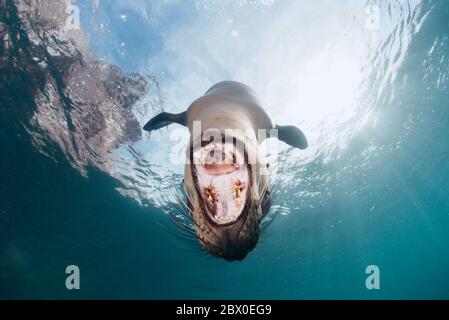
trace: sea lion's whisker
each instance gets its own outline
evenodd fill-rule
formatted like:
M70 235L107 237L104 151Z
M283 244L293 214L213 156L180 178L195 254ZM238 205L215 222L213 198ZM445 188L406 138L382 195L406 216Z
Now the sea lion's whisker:
M179 206L180 205L174 202L169 202L168 205L172 210L170 216L176 216L177 218L180 217L185 221L191 222L191 219L186 212L183 207ZM178 220L180 220L179 218ZM184 220L185 219L187 220Z
M190 195L185 188L184 186L183 191L184 189L184 193L186 197L189 202L189 203L193 203L193 201ZM192 215L193 213L193 211L187 203L187 207L188 209L190 214Z
M178 204L178 207L182 213L187 219L192 220L192 216L193 212L183 201L180 197L179 194L176 200L176 204Z
M180 194L179 195L180 191L172 182L172 186L175 190L175 194L179 204L179 202L181 203L183 207L185 207L190 214L190 215L185 217L189 217L187 218L191 219L191 215L193 212L185 202L182 198ZM186 193L187 195L187 192Z
M201 238L196 236L195 233L191 233L190 230L185 230L185 228L179 224L180 223L174 219L176 218L170 217L170 218L176 225L181 227L181 229L178 229L174 230L169 228L162 224L159 224L162 228L174 236L179 240L183 241L189 245L193 248L201 248L200 244L201 242L204 246L205 245L207 244ZM195 235L193 238L191 235ZM201 250L201 252L203 252L204 253L205 252ZM179 232L182 231L184 232Z
M179 214L183 216L187 216L186 215L182 208L175 204L176 203L170 202L163 208L170 214L174 212L172 211L174 211Z
M273 214L266 220L267 221L262 222L262 230L265 230L273 223L274 219L277 215Z
M184 212L178 207L171 204L173 210L168 210L167 210L169 218L174 222L181 228L190 233L194 233L193 226L188 224L184 218L186 217L185 212ZM179 213L179 216L174 213L173 211L174 210ZM191 220L187 218L189 223L191 223ZM178 217L182 215L182 218Z
M179 201L168 201L163 207L163 208L168 214L171 220L176 219L175 223L181 220L177 215L178 214L189 221L190 223L192 219L190 216L186 211L182 205L180 205ZM184 226L185 224L184 219L183 222ZM186 230L190 232L192 231L190 230ZM192 229L190 226L188 228Z
M191 237L190 234L183 233L179 232L180 230L181 229L176 229L176 230L169 228L165 225L159 222L158 225L164 230L174 236L179 240L192 243L194 239L194 238Z
M179 227L183 230L189 233L190 234L194 234L194 230L190 227L181 222L172 216L169 215L170 220L172 221Z

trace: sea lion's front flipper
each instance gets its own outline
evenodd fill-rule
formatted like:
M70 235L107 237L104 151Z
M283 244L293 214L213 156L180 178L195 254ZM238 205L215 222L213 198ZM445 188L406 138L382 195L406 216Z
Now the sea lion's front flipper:
M308 146L308 142L306 137L304 133L298 128L294 126L284 126L276 125L275 127L278 131L278 139L284 142L293 147L301 149L306 149Z
M173 123L177 123L185 126L186 124L186 119L187 117L186 112L175 114L164 112L162 112L147 122L143 128L146 131L150 131L157 130L168 125Z

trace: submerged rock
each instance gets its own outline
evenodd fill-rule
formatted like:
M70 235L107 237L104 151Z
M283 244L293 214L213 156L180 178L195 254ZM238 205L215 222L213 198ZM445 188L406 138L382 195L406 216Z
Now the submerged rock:
M118 68L94 57L88 50L86 36L82 29L70 20L73 8L71 0L0 0L0 113L11 115L7 119L25 128L38 150L51 157L62 150L73 166L85 173L86 166L93 165L105 170L108 153L121 143L132 142L141 139L141 127L132 112L133 105L147 93L147 82L138 74L126 75Z

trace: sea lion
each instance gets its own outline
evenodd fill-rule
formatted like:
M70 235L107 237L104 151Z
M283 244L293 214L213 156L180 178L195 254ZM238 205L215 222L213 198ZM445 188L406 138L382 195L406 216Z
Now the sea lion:
M259 145L266 137L275 137L293 147L301 149L307 148L308 144L306 137L300 129L294 126L284 126L274 125L256 97L256 93L247 85L233 81L223 81L212 86L204 95L193 102L186 111L176 114L162 112L146 123L143 130L152 131L174 123L189 127L191 135L187 151L183 185L186 192L186 199L197 237L204 248L211 254L228 260L243 259L256 245L260 232L260 222L271 206L267 169L268 165L259 152Z

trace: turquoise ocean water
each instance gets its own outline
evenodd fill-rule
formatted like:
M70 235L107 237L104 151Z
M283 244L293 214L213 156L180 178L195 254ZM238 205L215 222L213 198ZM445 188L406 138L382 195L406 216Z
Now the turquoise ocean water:
M167 161L172 142L166 142L174 126L130 146L125 144L116 150L117 158L111 161L115 175L89 166L87 177L74 168L62 152L53 160L41 154L21 125L5 113L1 113L0 142L1 147L0 216L0 298L153 298L362 299L449 299L449 2L445 0L425 1L195 1L113 1L94 5L87 1L77 1L92 52L128 72L138 72L149 79L150 92L135 111L142 123L161 110L180 111L215 82L227 79L243 81L257 89L275 121L299 124L309 136L310 148L301 152L282 147L276 160L272 189L279 194L270 216L271 222L262 235L258 246L242 261L228 262L207 255L193 240L178 236L177 227L170 219L171 186L180 184L182 167ZM81 291L68 291L65 287L65 266L77 264L81 272ZM365 267L376 264L380 270L380 290L367 290ZM151 79L159 80L159 93Z

